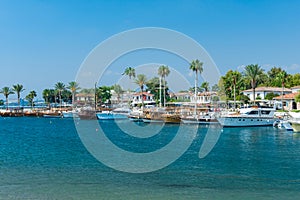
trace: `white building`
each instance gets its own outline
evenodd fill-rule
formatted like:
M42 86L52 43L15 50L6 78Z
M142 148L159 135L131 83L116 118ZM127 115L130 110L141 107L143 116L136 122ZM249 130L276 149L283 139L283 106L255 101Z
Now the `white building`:
M264 100L266 95L270 93L275 93L273 94L281 95L282 93L282 88L280 87L258 87L256 88L255 89L255 95L257 100L258 96L260 99ZM249 97L249 99L253 101L254 100L253 96L253 92L252 87L251 89L245 90L242 92L244 95ZM284 87L283 94L287 94L292 93L292 90Z
M300 92L300 86L293 86L295 87L291 87L292 93L295 93Z
M132 96L132 106L136 106L142 104L142 98L144 103L146 105L153 105L157 102L154 101L154 95L149 92L137 92L139 93L134 93Z
M213 96L217 96L217 93L215 92L205 92L201 93L198 93L196 101L195 99L195 95L193 94L189 94L191 95L190 98L191 103L195 103L195 102L199 104L208 104L212 102L212 98Z

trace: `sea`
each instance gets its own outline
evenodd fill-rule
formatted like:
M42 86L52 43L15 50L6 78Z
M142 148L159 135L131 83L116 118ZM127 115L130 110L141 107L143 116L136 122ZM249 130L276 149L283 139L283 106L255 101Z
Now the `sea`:
M201 125L202 126L179 124L146 124L133 122L128 120L100 122L96 121L92 122L78 119L21 117L7 118L1 117L0 122L0 199L44 200L61 199L75 200L112 199L195 199L199 200L238 199L300 199L300 135L271 127L226 128ZM153 158L137 163L139 156L129 158L115 155L117 151L107 149L109 143L103 144L93 137L101 134L105 135L101 140L109 140L115 146L125 152L131 152L144 156L163 156L159 159ZM213 145L205 155L199 156L199 151L207 141L208 133L214 138ZM90 148L85 138L91 138L90 142L98 148ZM172 142L178 134L182 134L176 144L172 146ZM174 159L162 167L160 161L170 159ZM81 124L89 131L79 133ZM114 160L115 164L111 164L108 157ZM160 154L150 154L156 151Z

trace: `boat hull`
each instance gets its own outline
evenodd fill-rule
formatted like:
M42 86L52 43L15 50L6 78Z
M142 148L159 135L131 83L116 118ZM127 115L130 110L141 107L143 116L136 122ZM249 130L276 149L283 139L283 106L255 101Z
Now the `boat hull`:
M219 118L218 119L219 123L224 127L245 127L264 126L273 126L273 124L275 121L275 119L273 118L266 118L248 117L221 117Z
M190 124L219 124L218 120L213 118L181 118L181 120L183 123Z
M128 119L128 116L122 114L114 113L97 113L96 115L98 120L121 120Z
M298 122L294 122L292 121L290 122L294 132L300 132L300 122L296 121Z

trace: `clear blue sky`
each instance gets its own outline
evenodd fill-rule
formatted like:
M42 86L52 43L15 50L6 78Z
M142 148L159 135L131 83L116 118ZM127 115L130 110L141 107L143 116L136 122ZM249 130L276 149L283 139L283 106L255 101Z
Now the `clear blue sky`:
M71 1L65 0L39 1L25 0L27 1L0 0L0 67L1 71L0 88L18 83L23 84L26 89L22 97L31 90L35 90L39 93L45 88L52 88L56 82L61 81L67 84L75 78L79 66L91 50L102 41L115 34L130 29L142 27L162 27L172 29L183 33L191 37L201 44L209 53L223 74L229 69L236 69L242 65L257 63L267 70L274 66L279 66L285 69L290 73L300 72L300 19L299 15L300 1L264 0L239 1L223 0L213 1L209 0L183 1L168 1L158 0L144 1L140 0L100 1Z

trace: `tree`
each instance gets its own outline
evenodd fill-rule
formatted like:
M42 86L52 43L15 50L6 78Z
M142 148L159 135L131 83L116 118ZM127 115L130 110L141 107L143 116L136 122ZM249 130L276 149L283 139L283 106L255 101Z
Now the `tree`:
M195 106L194 115L196 115L197 105L197 96L198 80L198 72L199 72L201 76L201 74L203 71L203 63L198 60L199 59L193 60L190 64L190 71L191 69L194 73L195 71L195 91L194 95L195 101Z
M204 81L201 85L201 89L202 87L206 93L207 92L209 91L209 83L205 81L205 83Z
M44 99L46 104L48 104L48 107L50 107L50 100L51 96L50 98L51 92L51 90L49 89L44 89L42 93Z
M23 87L23 85L18 84L14 85L13 84L13 89L11 89L17 93L18 103L19 108L20 106L20 93L25 90Z
M6 110L8 110L8 106L9 102L8 104L8 98L10 94L14 94L14 92L8 87L3 87L1 91L0 92L1 93L5 96L6 100Z
M119 104L120 102L120 98L124 91L123 90L121 86L117 84L115 84L114 86L113 84L113 89L117 95L117 100Z
M166 75L167 77L170 73L169 67L164 65L160 66L158 70L158 74L163 82L164 88L164 106L165 108L166 98L166 80L165 82ZM160 80L160 82L160 107L161 105L161 87L162 85Z
M29 102L31 106L32 109L34 105L33 101L34 103L34 99L37 95L35 91L30 91L28 95L27 94L26 98Z
M300 93L295 96L295 100L298 104L300 101Z
M129 77L130 80L133 76L134 79L136 75L135 73L135 69L131 67L127 67L122 75L125 75Z
M288 77L286 72L284 71L282 71L278 74L277 75L275 79L277 79L281 84L282 89L281 96L281 105L283 105L283 101L284 89L285 83L287 79L287 77ZM284 109L284 107L281 108Z
M102 86L96 89L96 96L98 100L96 103L100 103L99 102L102 104L105 103L105 102L110 100L111 96L112 96L110 91L111 91L112 88L108 86Z
M246 79L247 77L250 81L252 89L254 103L255 105L255 89L257 85L257 80L258 82L259 77L263 72L263 71L260 66L259 67L256 63L255 65L251 64L252 65L247 65L245 68L245 73Z
M271 100L275 97L280 96L278 94L274 94L273 92L266 94L265 99L270 100Z
M60 108L62 107L62 91L66 90L65 89L65 84L61 82L59 82L55 84L55 90L57 90L59 96Z
M211 90L214 92L218 92L220 89L218 85L219 84L215 84L213 85Z
M144 86L147 80L146 76L143 74L138 74L136 80L135 78L135 83L139 86L141 90L142 100L142 108L144 108L144 104L143 93Z
M67 90L68 89L71 91L72 95L72 104L74 108L75 99L75 96L78 90L80 89L79 84L74 81L68 83L70 84L67 86Z

